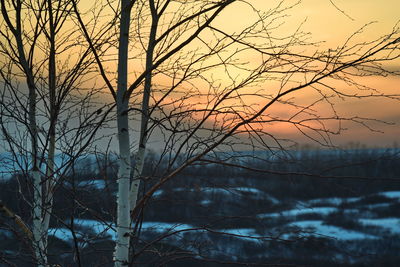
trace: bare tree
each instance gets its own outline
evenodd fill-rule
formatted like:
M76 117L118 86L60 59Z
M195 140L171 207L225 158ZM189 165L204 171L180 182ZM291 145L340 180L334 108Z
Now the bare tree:
M386 35L368 42L356 41L361 31L350 36L347 41L337 47L325 50L309 39L309 34L302 32L301 27L286 34L279 31L286 15L293 6L280 3L266 11L259 11L247 1L233 0L204 1L154 0L128 0L98 2L92 12L82 13L83 5L74 0L55 3L51 1L35 2L35 8L30 8L32 3L19 1L9 2L2 0L1 4L6 30L1 31L6 42L2 45L2 51L10 60L4 62L1 72L5 87L21 108L25 102L18 103L16 78L20 72L26 81L30 96L25 98L30 105L24 114L29 114L29 119L15 117L29 129L30 154L35 196L33 206L33 232L36 255L39 264L44 265L48 220L42 216L50 213L53 185L55 143L61 105L53 104L71 94L57 92L57 88L67 88L67 93L88 77L93 77L87 65L96 60L98 72L114 99L111 107L116 107L115 123L118 133L119 159L118 183L117 234L115 253L115 267L134 263L136 254L134 249L135 230L141 219L141 214L154 193L189 166L198 163L221 163L220 151L236 151L238 146L246 149L275 151L282 150L294 143L273 131L276 125L289 125L308 138L322 145L333 146L330 136L341 133L345 122L357 123L372 129L368 118L340 115L335 105L339 99L381 97L398 99L399 95L386 93L362 84L360 78L367 76L399 75L386 67L385 63L399 58L399 30L397 26ZM161 155L167 158L167 168L145 193L139 198L139 182L151 179L142 175L147 146L151 139L161 144ZM73 39L74 35L78 41L85 39L83 51L69 73L57 75L57 53L79 45ZM233 30L217 20L225 14L229 15L229 8L236 5L249 10L254 14L248 25ZM37 95L42 101L49 123L44 135L38 130ZM25 29L22 25L24 10L32 10L31 23ZM61 28L67 20L76 23L63 39L60 35L64 32ZM2 128L10 144L16 144L9 133L9 125ZM40 172L40 157L47 159L45 175ZM2 114L14 113L3 100ZM131 163L132 139L136 147L134 164ZM95 114L87 111L85 123L89 124ZM134 130L130 120L138 120L140 125ZM310 99L302 100L301 95L310 91ZM109 62L117 63L116 71L109 66ZM36 47L40 47L39 56L35 56ZM10 10L14 10L15 16L10 16ZM108 17L107 21L99 21L103 17ZM39 94L43 86L44 93Z
M91 145L96 133L107 112L98 116L93 99L96 92L85 88L93 70L91 67L92 61L89 51L79 47L79 36L74 34L74 29L69 26L72 6L70 1L0 1L3 21L0 31L1 35L0 52L2 56L0 71L2 86L0 112L1 116L0 123L6 146L1 148L9 152L19 170L32 177L31 189L33 193L33 200L31 204L27 195L26 198L27 204L32 207L32 243L37 266L47 266L47 248L48 232L52 211L55 189L62 184L64 175L77 158ZM64 159L56 165L56 151L63 154ZM25 157L26 165L21 162L20 157Z
M118 140L120 149L117 234L116 249L116 266L128 264L128 248L131 225L128 218L135 220L153 193L188 166L204 159L217 151L234 149L237 144L254 149L284 149L286 140L271 131L271 125L282 124L290 125L308 138L322 145L333 146L330 137L343 131L342 123L351 122L369 127L370 119L340 116L335 107L334 99L351 98L385 97L398 99L398 95L389 95L359 83L362 76L398 75L385 68L385 62L399 58L398 28L380 38L366 42L356 42L361 31L354 34L343 44L335 48L320 50L300 28L288 34L279 34L279 28L284 18L284 14L292 8L281 3L267 11L258 11L247 2L230 0L212 1L150 1L118 1L119 9L110 2L109 9L115 11L117 20L111 22L119 25L118 57L117 90L112 86L110 77L114 74L105 71L101 47L95 45L96 39L90 34L95 27L90 28L79 15L78 6L74 10L88 44L96 58L101 74L115 99L117 107ZM164 155L168 155L170 167L165 175L137 202L138 191L147 143L152 134L156 136L163 136ZM216 21L231 5L241 5L254 11L254 20L244 28L231 31ZM130 165L130 153L129 114L136 114L140 123L133 174ZM302 103L295 101L303 91L313 90L313 100ZM283 106L288 112L284 115L274 115L274 108ZM328 115L320 115L321 106L330 107ZM113 28L108 24L99 31ZM128 65L134 66L131 72L127 70ZM127 186L132 175L132 183ZM338 86L336 81L344 83Z

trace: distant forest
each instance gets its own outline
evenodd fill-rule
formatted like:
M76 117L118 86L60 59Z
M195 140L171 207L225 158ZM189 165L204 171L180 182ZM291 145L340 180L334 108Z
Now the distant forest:
M166 192L171 191L176 188L183 188L192 189L201 196L201 188L206 187L228 188L233 187L253 187L264 191L274 197L298 200L304 200L323 197L347 197L370 194L383 191L400 190L400 149L361 149L336 151L326 150L314 150L294 151L286 153L258 152L222 153L205 160L203 164L191 165L161 189ZM87 206L92 210L103 208L99 212L103 218L112 219L115 215L115 205L116 175L117 167L115 161L100 155L94 158L89 157L78 162L74 169L63 181L59 188L60 192L55 197L55 206L54 210L57 214L57 218L66 218L63 214L67 212L69 217L72 208L81 217L88 213ZM29 178L16 174L13 178L1 181L0 192L1 199L19 214L30 217L30 210L20 210L24 201L19 193L20 190L29 194ZM158 154L149 153L146 158L146 164L144 168L142 188L143 195L148 188L169 171L168 161L160 161ZM167 209L155 210L151 209L146 209L147 218L152 220L161 218L165 219L164 214L168 214ZM89 181L104 181L104 187L100 191ZM73 199L79 199L84 207L74 206ZM223 163L209 163L210 161Z
M323 220L330 224L353 230L361 227L355 218L347 215L345 210L390 200L374 194L385 191L400 191L400 148L386 149L318 150L290 151L285 153L259 152L216 153L189 167L156 192L140 215L140 222L158 222L178 224L189 224L195 227L209 227L213 229L229 229L250 228L259 233L290 223L290 219L283 217L266 220L257 219L260 214L278 213L298 207L309 200L322 199L318 205L324 206L324 199L366 196L355 204L343 202L336 212L327 217L317 214L301 215L297 220ZM53 213L50 228L65 228L74 229L73 221L83 219L107 222L114 222L116 217L116 163L111 155L90 155L79 160L74 168L60 183L55 195ZM332 240L305 238L292 243L271 242L265 247L241 240L228 239L233 251L240 251L241 255L235 261L267 263L308 264L315 266L337 266L336 253L353 249L361 253L363 249L369 253L383 253L387 266L394 266L398 260L394 251L400 248L400 243L389 236L383 241L360 241L344 245ZM24 203L31 200L20 196L32 197L30 179L21 174L0 181L0 194L2 202L26 221L30 222L31 212ZM88 246L79 249L83 260L89 267L92 262L102 262L99 266L111 266L114 242L94 237ZM138 258L151 265L152 259L171 261L167 266L221 266L210 262L205 263L197 258L181 260L168 258L169 252L186 253L182 247L175 247L174 243L161 243L158 249L166 254L154 255L147 251ZM18 251L18 257L2 256L19 266L30 266L29 251L14 239L22 238L14 224L0 215L0 229L13 229L15 236L0 243L0 250ZM173 168L156 153L148 153L144 170L141 194L145 194L148 188ZM51 262L73 262L74 253L68 244L52 238L52 248L49 253ZM389 202L390 206L377 209L375 217L400 217L400 202ZM229 262L234 258L213 253L213 246L204 244L209 251L205 254ZM209 233L209 238L216 245L223 245L227 237ZM259 258L265 249L273 251L277 257ZM350 259L346 264L342 262L340 266L362 266L357 258L352 265ZM368 259L368 264L383 264L382 258ZM145 240L159 238L155 235L143 233L141 237ZM320 258L307 257L320 248ZM199 236L192 234L193 242L200 242ZM102 250L102 261L95 255Z

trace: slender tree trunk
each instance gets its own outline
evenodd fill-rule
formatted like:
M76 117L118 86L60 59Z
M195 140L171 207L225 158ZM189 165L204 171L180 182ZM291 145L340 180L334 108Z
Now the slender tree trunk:
M41 177L40 173L36 166L32 168L33 186L34 193L33 208L33 229L32 227L35 256L37 261L37 266L42 267L40 266L45 266L46 261L45 248L43 240L42 229L42 206ZM34 159L34 166L36 163Z
M48 232L51 216L53 204L55 180L54 166L55 150L55 134L54 136L50 136L49 149L47 161L46 172L46 181L45 192L46 192L44 200L43 217L43 228L42 230L44 235L43 237L45 246L47 249Z
M43 219L42 215L43 200L42 187L41 183L42 181L42 177L40 173L39 165L38 150L38 134L36 118L36 107L37 95L35 86L33 84L33 75L28 67L28 72L29 74L27 79L29 90L29 128L31 139L31 148L32 166L31 173L33 181L33 225L32 229L35 255L38 267L46 266L47 262L47 258L45 248L43 228L42 229ZM28 66L27 62L25 61L25 66Z
M47 259L45 251L45 245L43 241L42 222L43 224L42 216L43 198L41 180L41 176L39 167L38 150L38 134L36 118L36 101L37 95L36 90L34 86L29 86L29 127L31 138L31 146L32 168L31 172L33 180L33 229L32 229L34 245L35 256L39 267L45 266L47 262ZM33 78L32 79L28 84L32 82Z
M140 187L140 183L144 165L146 148L147 142L147 134L149 118L149 103L151 91L152 80L153 58L154 50L156 43L156 37L158 22L158 16L156 8L153 0L149 0L150 7L152 16L152 24L149 39L148 47L146 53L146 69L147 73L145 77L145 80L143 96L141 111L141 125L140 132L139 147L135 157L135 164L134 169L133 178L130 189L130 207L131 209L130 214L134 215L133 210L135 209ZM131 255L134 255L134 244L132 241L130 244L130 251Z
M54 192L53 191L55 183L54 178L54 169L56 134L55 127L57 123L57 112L58 114L56 103L56 64L55 29L52 4L52 0L48 0L47 3L48 7L47 11L49 15L49 42L50 46L49 57L49 75L48 79L49 85L49 104L50 110L49 119L50 123L48 132L49 138L49 147L46 166L46 180L44 188L44 197L42 233L43 233L43 242L47 250L48 232L52 209Z
M147 140L147 130L149 118L149 103L151 91L152 79L153 58L154 50L156 43L156 37L158 22L158 16L156 8L153 0L149 0L150 7L152 16L152 24L150 33L148 46L146 54L146 69L147 73L145 79L143 98L141 111L142 113L141 120L141 124L139 146L138 151L136 155L134 172L132 184L131 183L130 199L131 211L135 208L138 195L139 191L140 181L144 164L146 148Z
M129 99L126 94L127 88L128 48L129 36L130 14L129 0L122 0L121 9L120 31L118 63L118 78L117 97L116 101L117 107L117 121L119 148L119 163L117 205L117 236L115 252L115 266L118 267L128 265L129 257L130 213L129 191L131 170L130 155L130 139L129 132L128 109Z
M39 168L38 145L38 132L36 118L36 111L37 93L32 70L25 55L24 47L22 39L21 11L22 7L22 3L18 1L15 7L16 13L16 28L12 25L7 14L4 1L1 1L2 7L2 13L8 25L12 31L16 41L19 61L23 68L26 76L26 80L29 92L28 102L29 108L29 130L31 145L31 173L33 181L33 192L32 215L32 224L33 246L38 267L46 266L47 262L47 259L45 251L45 245L43 241L42 222L43 224L42 211L43 203L42 184L41 186L42 179Z
M140 177L142 173L144 163L145 151L145 146L140 146L135 156L135 163L133 175L133 179L130 188L130 192L129 196L130 202L130 207L131 211L135 208L138 196L140 184Z
M40 173L39 165L38 150L38 134L36 118L36 101L37 95L36 90L34 86L29 86L29 127L31 138L31 144L32 170L31 170L33 181L33 227L32 231L34 240L34 249L38 267L46 266L47 260L46 254L45 252L44 235L42 227L43 221L42 215L43 213L42 206L43 208L43 195L41 181L42 183L42 177Z

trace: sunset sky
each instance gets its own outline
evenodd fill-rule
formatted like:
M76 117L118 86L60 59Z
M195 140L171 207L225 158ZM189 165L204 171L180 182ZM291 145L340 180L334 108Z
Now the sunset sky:
M382 34L390 32L399 20L400 1L394 0L374 1L376 0L349 0L333 1L337 6L353 19L352 20L336 10L329 1L307 0L301 2L304 7L298 7L300 13L308 17L306 26L314 33L314 37L326 40L328 45L343 41L348 35L357 30L365 24L372 22L376 22L368 27L363 35L365 39L375 38ZM365 143L369 146L389 146L394 143L400 141L400 105L399 101L378 99L373 101L356 101L354 100L342 103L340 108L366 117L376 118L390 122L396 123L396 125L386 126L381 124L378 126L385 134L376 133L372 133L366 129L355 127L343 134L342 138L336 138L339 142L344 143L349 141ZM400 93L400 81L399 77L392 77L382 78L372 77L367 79L367 83L386 92ZM392 64L393 69L400 70L400 61Z
M400 0L304 0L296 5L297 1L288 0L283 3L287 6L295 5L285 11L282 20L283 24L273 32L278 36L289 36L301 25L302 32L309 32L313 35L310 40L320 42L319 51L333 50L345 42L349 36L367 24L372 22L357 38L357 42L369 41L390 33L400 19ZM390 124L371 122L370 126L384 133L372 132L364 127L354 124L347 124L343 126L349 130L342 132L341 136L334 136L333 140L335 144L343 145L350 142L357 142L365 144L369 147L392 146L395 142L400 143L400 101L380 98L358 100L353 98L335 102L336 108L341 117L356 116L367 118L371 118L387 122ZM241 2L235 3L229 7L213 22L213 26L218 27L229 33L234 33L252 23L255 19L253 7L258 10L267 11L280 3L280 0L248 0L251 5ZM363 83L372 87L377 88L380 92L388 94L399 94L400 77L389 76L384 78L374 76L363 79ZM275 135L296 140L300 143L311 143L295 129L284 124L268 125L268 132ZM144 44L137 41L138 47L142 52L138 54L134 51L130 51L131 60L129 64L130 82L134 80L136 74L142 72L144 67ZM104 65L110 70L109 75L115 86L117 59L116 47L112 47L104 59ZM283 105L275 105L267 111L274 116L289 116L292 111ZM300 94L294 95L301 104L309 104L315 96L308 90L304 90ZM80 5L81 11L89 11L89 5L102 3L93 1L81 1ZM227 79L223 69L216 69L211 73L221 79ZM386 66L392 70L400 71L400 59ZM148 26L138 25L138 31L148 34L149 21L141 21ZM249 54L247 59L250 63L260 61L259 54ZM77 24L70 20L71 33L79 37L80 31L76 30ZM157 76L155 83L168 83L167 79ZM322 105L318 107L320 114L324 114L327 110ZM113 102L111 94L104 96L105 101ZM266 104L253 99L254 103L248 102L249 106L256 104ZM83 19L88 22L92 14L88 12ZM266 83L260 85L260 89L274 86ZM114 15L103 17L99 25ZM97 75L95 83L101 84L101 78ZM233 74L240 76L240 71L234 69ZM175 10L171 9L168 14L172 17ZM333 86L344 86L336 82ZM200 37L207 39L206 33ZM3 22L0 27L6 27ZM135 24L131 27L135 30ZM81 36L83 44L85 40ZM142 15L134 10L137 14Z
M334 48L344 42L346 38L366 24L371 23L360 36L358 40L371 40L391 31L399 20L400 0L386 0L382 1L370 0L337 0L333 1L325 0L305 0L287 12L289 16L285 19L286 23L282 28L292 32L300 23L304 22L302 30L312 32L313 40L324 41L323 47ZM370 147L389 146L396 142L400 143L400 103L394 100L378 99L360 101L352 99L338 104L338 109L343 114L356 114L361 117L374 118L396 124L395 125L371 124L384 133L374 133L358 125L349 125L349 129L333 139L338 144L345 144L349 142L359 142ZM394 76L385 78L375 77L370 77L364 80L365 83L379 89L385 93L399 93L400 79ZM237 18L243 18L246 11L245 8L232 7L230 17L227 16L219 19L221 24L226 23L233 29L242 23ZM262 10L266 10L271 7L271 2L276 3L280 1L249 1L256 7ZM302 138L294 131L286 128L287 136L307 143L308 141ZM393 70L400 71L400 60L389 64ZM284 128L276 128L271 132L283 132ZM286 3L294 3L297 1L287 1Z
M284 24L279 28L279 34L287 35L295 31L302 23L302 31L312 33L312 40L324 42L320 46L321 50L333 49L344 43L349 36L368 23L372 23L357 37L357 41L369 41L391 32L399 19L400 1L396 0L386 0L382 1L370 0L303 0L300 4L294 5L297 1L289 0L283 3L287 6L293 5L295 6L285 12ZM349 128L339 136L333 136L334 144L344 145L350 142L357 142L367 145L368 147L391 146L396 142L400 142L400 103L394 100L380 99L365 99L361 100L350 99L336 103L337 111L343 116L352 116L356 115L360 117L372 118L388 122L391 124L373 123L369 125L384 133L373 132L359 125L350 124L344 126ZM221 16L217 18L213 25L219 26L228 32L235 32L255 20L253 11L249 5L244 3L236 3L226 9ZM364 79L364 83L372 86L384 93L399 93L400 77L369 77ZM282 124L268 129L269 132L296 140L300 143L311 143L311 141L303 137L297 130ZM258 10L267 11L282 1L252 0L248 2ZM312 96L302 92L301 96L297 95L300 101L306 102ZM389 65L394 70L400 70L400 60ZM284 113L286 108L276 106L275 111L279 114ZM135 69L138 63L132 62L129 70ZM258 58L249 58L257 62ZM116 68L115 60L112 64Z

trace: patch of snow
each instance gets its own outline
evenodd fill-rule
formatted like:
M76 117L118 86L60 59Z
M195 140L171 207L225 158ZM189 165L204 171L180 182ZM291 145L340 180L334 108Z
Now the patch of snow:
M209 232L207 230L187 224L159 222L143 222L142 227L142 233L152 233L161 234L177 232L176 236L182 237L188 231L192 232L203 233ZM111 223L85 219L77 219L74 221L76 229L75 233L79 239L84 239L85 235L85 228L92 231L97 235L110 238L115 241L116 236L115 225ZM218 233L238 239L249 241L258 242L260 241L261 236L255 233L255 230L251 228L241 228L239 229L231 229L213 230L214 233ZM53 236L66 242L72 242L73 238L71 231L65 228L51 228L48 235ZM173 236L168 237L173 239Z
M400 218L380 218L376 219L359 219L360 222L365 225L371 225L381 227L391 231L394 234L400 234Z
M268 199L271 203L276 204L280 203L279 202L279 200L274 197L271 196L263 191L256 188L248 187L235 187L237 188L232 188L233 190L238 191L241 193L250 193L257 196L260 199L265 198L263 199Z
M227 188L219 187L202 187L197 189L191 188L177 188L173 189L173 191L178 192L199 192L207 194L212 194L231 195L242 196L245 194L251 194L251 195L260 199L268 199L271 203L275 204L279 204L279 200L260 190L256 188L250 187L225 187Z
M283 211L278 213L271 213L259 214L258 217L261 218L275 217L284 216L296 216L306 214L317 214L324 215L324 216L337 211L337 208L331 207L315 207L313 208L302 208L290 210Z
M217 194L215 193L226 194L238 194L238 192L233 190L229 188L206 187L204 187L199 190L203 193Z
M174 223L156 222L143 222L142 227L142 231L151 231L160 233L167 232L173 232L196 228L192 226L193 225Z
M400 191L388 191L386 192L382 192L378 194L384 196L386 196L384 197L391 198L400 199Z
M202 205L209 205L213 202L212 201L205 199L207 200L203 200L199 203Z
M94 220L84 219L76 219L74 222L75 226L88 228L94 231L96 235L105 236L109 235L114 241L116 238L115 224L108 222L102 222Z
M4 250L2 251L4 254L15 255L15 251L13 250Z
M341 198L321 198L317 199L313 199L308 201L308 203L313 204L317 204L321 203L333 205L340 205L342 203L343 199Z
M317 204L321 203L333 205L338 206L342 204L343 203L351 203L356 202L362 199L364 197L358 197L344 198L334 197L332 198L322 198L309 200L308 203L313 204Z
M70 230L65 228L50 228L48 231L48 235L51 236L55 237L66 242L73 240L73 236ZM77 235L81 236L79 232L76 232L76 236Z
M320 236L334 238L341 240L348 240L371 239L377 239L377 237L375 236L356 231L344 229L336 226L327 225L323 224L323 221L315 220L310 220L308 221L303 221L293 222L287 225L292 226L300 228L304 231L303 235L306 234L312 236Z
M69 243L73 242L73 237L72 231L66 228L50 228L48 231L49 236L52 236L65 242ZM80 247L85 247L87 244L88 238L87 234L83 231L78 229L74 229L75 237L79 240L77 240Z
M234 190L245 193L259 194L263 194L264 192L258 189L249 187L234 187L236 188L231 188Z
M163 193L164 191L160 189L158 190L157 190L151 195L154 197L160 197Z
M76 228L75 233L80 237L84 237L85 228L92 231L97 235L105 237L109 237L113 240L116 240L116 236L115 225L109 222L102 222L94 220L84 219L75 219L74 224ZM196 228L192 226L185 224L170 223L158 222L143 222L142 227L142 231L150 231L160 233L179 231ZM65 241L71 241L73 238L71 231L65 228L53 228L49 230L49 234L58 238Z
M265 193L264 198L266 198L273 204L277 204L281 202L276 198L266 194Z
M343 200L342 202L352 203L355 202L362 200L364 197L352 197L348 198L342 198Z
M249 193L256 194L263 194L264 192L258 189L249 187L232 187L234 188L226 187L202 187L198 189L188 188L175 188L174 191L179 192L193 192L198 191L203 193L207 193L216 194L214 193L231 194Z
M370 209L383 208L385 208L391 206L391 203L378 203L376 204L368 204L364 206L368 208Z

